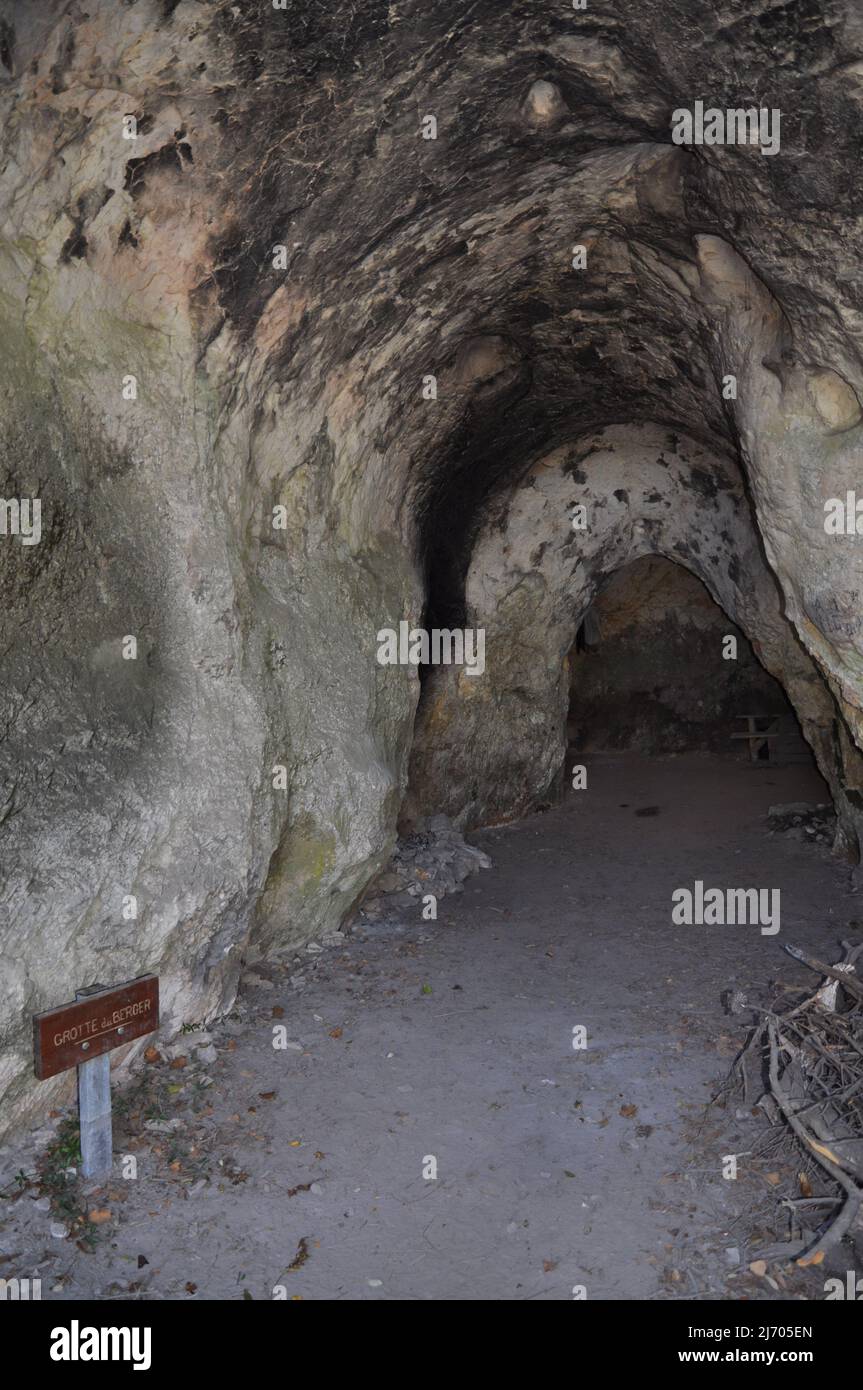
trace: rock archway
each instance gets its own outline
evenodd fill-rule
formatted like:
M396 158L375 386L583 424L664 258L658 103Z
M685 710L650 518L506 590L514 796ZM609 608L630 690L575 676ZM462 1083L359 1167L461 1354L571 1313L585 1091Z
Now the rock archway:
M479 680L462 668L437 668L426 681L412 753L412 800L407 812L443 810L470 826L521 815L547 796L559 777L564 752L568 686L567 660L576 632L601 580L643 554L665 555L688 567L751 640L761 663L784 684L822 771L844 813L844 834L855 844L856 808L846 800L833 755L837 711L826 685L783 614L778 586L766 562L741 476L732 462L661 426L614 426L549 454L530 469L517 489L498 500L476 545L466 583L467 624L486 629L486 677Z

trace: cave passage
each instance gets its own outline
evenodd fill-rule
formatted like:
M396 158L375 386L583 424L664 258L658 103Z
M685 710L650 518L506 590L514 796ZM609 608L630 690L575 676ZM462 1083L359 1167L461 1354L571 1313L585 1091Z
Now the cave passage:
M589 0L392 0L0 0L0 1043L0 1212L0 1259L39 1269L56 1298L163 1299L811 1299L861 1258L863 997L857 962L863 833L863 186L860 179L863 37L859 0ZM158 975L160 1028L111 1052L118 1116L112 1171L90 1186L78 1172L75 1071L36 1077L32 1019L99 985L117 986ZM759 1075L730 1068L749 1040Z

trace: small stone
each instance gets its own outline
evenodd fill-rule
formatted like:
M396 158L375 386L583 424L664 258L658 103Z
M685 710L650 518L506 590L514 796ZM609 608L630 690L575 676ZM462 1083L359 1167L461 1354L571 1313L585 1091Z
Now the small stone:
M213 1045L209 1045L198 1048L196 1055L197 1059L201 1064L208 1065L215 1063L218 1059L217 1049Z
M275 987L272 982L254 972L249 971L243 977L243 984L252 988L259 988L267 990L271 990Z
M560 121L567 109L559 88L555 84L543 79L537 79L531 86L525 99L523 108L526 119L533 125L547 127Z
M57 1239L66 1239L68 1235L68 1227L62 1222L55 1221L50 1223L49 1229L51 1237Z
M205 1030L196 1030L187 1033L183 1033L178 1041L170 1046L167 1050L167 1056L173 1057L206 1045L212 1042L212 1034Z

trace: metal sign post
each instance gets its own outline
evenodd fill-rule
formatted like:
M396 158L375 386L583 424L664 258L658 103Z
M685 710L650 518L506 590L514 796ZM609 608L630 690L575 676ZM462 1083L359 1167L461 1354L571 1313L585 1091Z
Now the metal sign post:
M158 977L149 974L117 987L93 986L77 991L76 1002L34 1015L34 1067L37 1078L46 1079L72 1067L77 1066L82 1172L86 1178L105 1176L110 1173L112 1164L112 1127L110 1085L110 1051L158 1028L159 1004Z
M83 1177L88 1178L109 1175L112 1165L112 1122L110 1084L110 1054L106 1051L101 1055L80 1063L77 1067L80 1143ZM76 992L76 1000L87 999L102 992L103 987L96 985ZM88 1048L88 1042L83 1041L82 1050Z

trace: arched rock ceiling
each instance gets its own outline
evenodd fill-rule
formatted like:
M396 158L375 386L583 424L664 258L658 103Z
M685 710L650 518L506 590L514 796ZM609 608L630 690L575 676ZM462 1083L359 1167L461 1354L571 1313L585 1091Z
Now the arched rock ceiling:
M30 152L39 156L42 236L50 243L135 291L142 319L185 321L200 352L217 340L236 368L229 408L246 400L265 436L297 398L337 435L336 416L349 414L354 430L349 467L365 466L370 498L418 501L433 590L442 611L456 600L481 497L546 448L606 422L655 418L735 447L735 425L720 398L709 329L693 306L682 307L673 282L692 261L694 234L715 233L735 246L777 298L790 322L791 351L831 365L861 391L861 362L852 340L861 327L859 142L863 16L851 0L731 0L718 11L683 0L620 0L577 13L564 3L393 4L370 0L326 6L211 3L102 0L24 7L7 2L17 119L33 123ZM749 147L674 148L669 115L698 97L722 107L753 104L782 110L782 153L772 159ZM502 367L491 379L459 375L459 355L472 334L500 339ZM108 136L119 110L137 111L143 130L133 148ZM440 377L441 395L433 409L419 397L419 381L429 371ZM570 246L584 239L590 250L585 273L569 270ZM59 242L46 217L60 204L70 224ZM420 119L430 112L439 122L436 141L420 139ZM276 243L289 247L286 272L269 267ZM539 79L557 94L531 104L530 91Z

